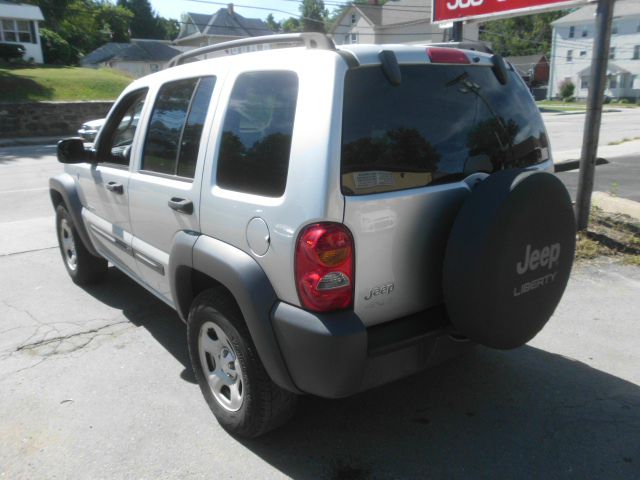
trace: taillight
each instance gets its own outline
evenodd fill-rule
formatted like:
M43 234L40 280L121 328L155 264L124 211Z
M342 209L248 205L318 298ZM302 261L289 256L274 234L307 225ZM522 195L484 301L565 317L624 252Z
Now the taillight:
M431 47L427 49L427 53L431 62L434 63L461 64L469 64L471 63L465 53L457 49L442 47Z
M353 273L354 251L353 240L349 231L344 225L335 223L317 223L305 227L298 237L295 254L295 278L298 295L303 307L311 311L324 312L348 308L352 305L353 297Z

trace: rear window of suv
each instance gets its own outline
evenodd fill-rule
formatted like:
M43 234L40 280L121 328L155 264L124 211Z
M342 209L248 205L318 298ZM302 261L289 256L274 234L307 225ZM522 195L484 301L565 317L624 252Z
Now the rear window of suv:
M543 123L530 94L515 72L510 71L507 85L500 84L489 67L454 65L401 65L402 83L398 86L391 85L380 67L369 67L350 70L345 79L341 164L342 188L345 195L358 195L411 188L458 181L475 172L492 172L506 168L528 166L540 163L549 157L548 143Z

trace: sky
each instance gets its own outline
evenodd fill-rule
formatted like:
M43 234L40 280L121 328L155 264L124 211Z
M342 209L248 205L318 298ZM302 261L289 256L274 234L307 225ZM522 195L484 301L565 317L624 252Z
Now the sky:
M150 0L153 9L162 16L166 18L180 19L181 13L186 12L203 13L212 14L229 3L234 3L234 10L244 17L265 19L270 12L277 21L299 15L299 0L239 0L230 2L222 0ZM329 3L339 3L334 0ZM335 7L329 5L330 10Z

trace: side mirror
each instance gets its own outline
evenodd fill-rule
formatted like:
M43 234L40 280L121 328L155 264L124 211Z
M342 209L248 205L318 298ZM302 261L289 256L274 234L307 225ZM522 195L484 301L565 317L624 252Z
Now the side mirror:
M64 164L91 163L95 162L95 154L93 151L85 149L83 139L75 137L73 138L65 139L58 142L57 149L57 157L59 162Z

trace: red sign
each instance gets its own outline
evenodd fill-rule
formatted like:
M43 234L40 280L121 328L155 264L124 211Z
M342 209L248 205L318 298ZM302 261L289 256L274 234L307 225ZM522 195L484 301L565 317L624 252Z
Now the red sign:
M562 9L580 3L587 3L588 0L432 0L432 22L437 23L487 17L503 17L521 14L525 15L542 10L549 10Z

